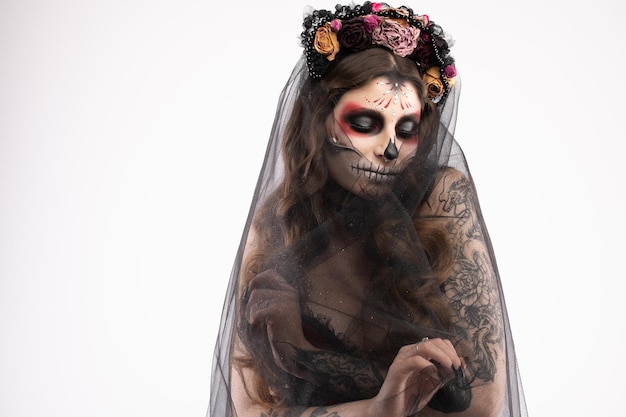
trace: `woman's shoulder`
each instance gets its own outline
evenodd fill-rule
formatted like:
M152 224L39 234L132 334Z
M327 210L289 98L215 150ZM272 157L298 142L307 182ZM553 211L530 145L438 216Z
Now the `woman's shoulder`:
M465 215L472 204L474 197L473 187L468 176L457 169L448 167L438 170L435 176L431 190L420 208L418 212L420 216L451 216L456 217Z

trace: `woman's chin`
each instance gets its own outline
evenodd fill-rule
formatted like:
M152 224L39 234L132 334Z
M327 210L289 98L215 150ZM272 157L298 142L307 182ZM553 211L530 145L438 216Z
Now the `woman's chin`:
M392 188L392 183L387 181L383 182L365 181L357 181L353 186L350 191L354 194L364 199L371 200L376 200L381 198L387 195L391 192Z

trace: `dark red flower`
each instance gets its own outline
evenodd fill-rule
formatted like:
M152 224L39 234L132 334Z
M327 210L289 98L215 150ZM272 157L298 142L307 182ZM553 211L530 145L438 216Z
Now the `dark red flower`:
M371 45L371 35L365 23L362 19L356 18L358 19L352 19L343 23L341 28L337 34L338 41L342 47L352 51L359 51L365 49Z

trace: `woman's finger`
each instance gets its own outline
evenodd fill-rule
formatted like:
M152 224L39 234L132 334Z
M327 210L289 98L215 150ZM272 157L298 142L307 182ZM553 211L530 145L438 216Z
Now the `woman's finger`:
M460 367L462 363L460 358L449 341L441 339L428 339L422 341L415 345L416 354L417 354L429 360L438 363L442 368Z

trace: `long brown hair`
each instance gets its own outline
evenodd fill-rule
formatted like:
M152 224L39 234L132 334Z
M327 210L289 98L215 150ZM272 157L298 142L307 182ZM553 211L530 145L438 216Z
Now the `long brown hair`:
M409 82L414 85L423 108L418 132L419 142L418 150L393 191L395 200L385 202L385 217L367 219L375 230L370 233L369 251L380 264L375 284L383 289L377 294L386 294L383 303L389 305L409 319L446 332L451 328L449 314L438 287L453 266L449 241L437 226L419 219L416 214L420 205L428 194L437 168L430 157L436 136L434 131L438 121L438 112L430 101L415 63L381 48L373 48L365 51L349 55L332 64L322 80L307 79L295 104L286 129L282 147L285 169L283 182L255 216L253 224L256 242L244 260L240 281L240 294L253 277L269 267L287 249L295 253L300 265L305 264L322 251L327 242L323 238L307 241L306 245L298 245L304 236L314 230L323 229L334 208L329 193L338 193L330 180L324 159L323 148L329 136L328 120L336 104L344 93L358 87L379 76L384 76L393 81ZM250 352L251 357L238 359L238 366L255 368L259 376L275 368L271 358L257 356ZM260 377L253 382L253 395L262 402L273 403L280 401L267 381ZM411 256L416 253L426 253L426 258L417 261ZM407 222L406 212L415 214ZM246 345L244 331L239 334ZM384 279L392 275L394 280ZM393 247L393 254L388 248Z

